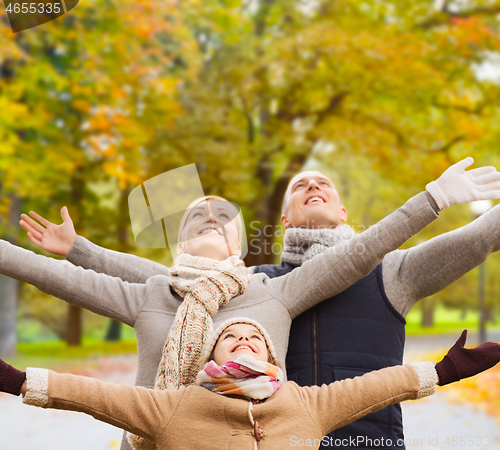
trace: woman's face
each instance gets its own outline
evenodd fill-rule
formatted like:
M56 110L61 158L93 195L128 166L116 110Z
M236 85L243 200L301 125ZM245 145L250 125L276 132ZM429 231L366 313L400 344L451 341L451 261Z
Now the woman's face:
M227 202L212 200L207 201L205 200L190 210L185 226L182 232L182 241L178 246L178 254L185 253L195 256L200 256L214 259L222 261L232 255L241 256L240 238L237 225L239 219L238 212L232 204Z
M269 356L267 346L263 335L253 325L243 323L239 324L235 324L228 326L220 336L214 349L213 356L214 361L219 365L245 354L251 356L260 361L268 361Z

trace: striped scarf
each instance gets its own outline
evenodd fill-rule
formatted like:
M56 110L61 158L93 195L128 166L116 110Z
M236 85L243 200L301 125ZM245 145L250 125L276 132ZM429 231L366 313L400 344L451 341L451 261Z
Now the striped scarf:
M246 268L242 260L236 256L232 256L223 261L218 261L213 259L182 254L178 257L178 264L170 270L170 285L184 300L178 309L165 344L155 383L155 389L176 389L181 386L187 386L195 383L197 374L200 370L199 361L204 344L213 331L212 315L216 314L220 307L228 303L230 299L243 293L246 289L249 279ZM129 434L127 439L136 450L155 449L155 445L148 440Z
M259 361L248 355L242 355L219 366L213 360L208 362L203 370L197 374L196 384L201 386L211 391L224 395L238 395L253 399L260 400L268 398L278 390L283 382L283 373L280 368L267 362Z

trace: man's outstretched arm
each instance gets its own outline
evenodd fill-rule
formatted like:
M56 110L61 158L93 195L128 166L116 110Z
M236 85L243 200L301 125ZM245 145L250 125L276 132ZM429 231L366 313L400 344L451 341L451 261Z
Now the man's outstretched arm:
M54 224L32 211L30 213L31 217L25 214L21 215L21 226L25 229L30 240L42 249L55 254L65 256L67 260L78 266L116 277L131 283L145 283L148 278L157 275L169 275L169 269L163 265L137 256L110 250L100 247L77 234L67 208L63 206L61 213L63 220L61 225Z
M292 318L296 317L319 302L338 294L346 289L355 282L365 276L379 264L387 253L395 250L407 240L437 218L438 214L433 208L427 194L423 192L412 198L401 207L372 227L337 246L329 248L286 275L268 280L267 284L271 294L287 308Z
M398 312L405 316L417 301L440 291L486 260L490 253L500 250L500 205L497 205L477 219L462 228L443 234L415 247L405 250L397 250L386 255L383 261L383 278L385 290L388 298Z
M285 276L272 279L267 282L272 295L286 307L293 318L323 300L338 294L373 270L384 258L388 253L394 251L412 236L436 219L438 215L434 208L434 202L440 210L454 204L459 204L486 198L500 198L500 173L493 167L483 167L464 171L473 162L472 158L466 158L445 171L438 180L427 185L426 192L419 194L411 199L404 205L369 229L338 246L330 248L308 261ZM429 194L434 201L429 200Z

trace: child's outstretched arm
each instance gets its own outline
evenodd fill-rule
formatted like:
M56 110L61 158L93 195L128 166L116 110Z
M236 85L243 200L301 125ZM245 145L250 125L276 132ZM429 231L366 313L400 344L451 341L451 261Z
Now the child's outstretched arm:
M99 420L126 430L150 440L154 440L163 430L175 411L176 407L181 400L184 390L174 390L162 391L124 385L118 385L103 382L94 378L64 374L59 374L49 370L28 368L26 372L22 372L0 360L0 391L16 395L22 394L24 403L45 408L51 408L83 412L90 415Z
M159 275L169 275L169 269L163 265L137 256L105 249L94 244L76 233L72 220L66 207L62 207L61 214L64 222L60 225L56 225L31 210L30 215L22 214L20 224L26 231L29 239L36 245L44 250L58 255L65 256L67 260L86 269L91 269L98 273L104 273L108 275L120 278L124 281L135 283L143 283L152 276Z
M435 182L429 184L426 192L416 195L393 213L386 217L370 228L339 245L328 249L286 275L266 281L273 296L285 305L293 318L310 308L319 302L338 294L366 275L379 264L387 253L395 250L410 238L436 219L440 210L451 205L487 198L500 198L500 174L494 167L484 167L465 172L465 168L472 164L473 159L469 157L451 167Z
M429 362L412 363L402 366L395 366L372 372L353 379L347 379L319 387L301 388L303 398L310 412L316 417L324 435L334 430L350 423L369 413L379 410L391 404L407 400L422 398L434 393L436 385L445 385L480 373L496 365L500 360L500 344L489 342L472 349L465 349L466 330L459 339L442 361L436 364Z

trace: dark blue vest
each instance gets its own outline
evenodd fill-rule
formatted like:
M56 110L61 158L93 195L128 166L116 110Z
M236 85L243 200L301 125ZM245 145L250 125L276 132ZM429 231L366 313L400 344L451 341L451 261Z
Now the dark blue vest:
M329 384L335 381L353 377L375 370L390 366L402 364L405 338L405 319L391 304L385 294L382 277L382 263L366 276L338 295L324 301L293 320L291 330L286 363L288 379L302 386ZM349 450L356 449L404 449L404 441L401 408L398 403L371 414L335 431L324 437L320 448ZM273 278L290 272L296 267L286 263L279 265L265 265L256 267L255 273L262 272Z

